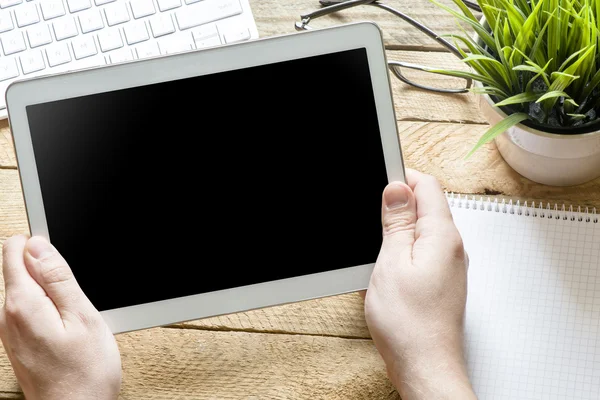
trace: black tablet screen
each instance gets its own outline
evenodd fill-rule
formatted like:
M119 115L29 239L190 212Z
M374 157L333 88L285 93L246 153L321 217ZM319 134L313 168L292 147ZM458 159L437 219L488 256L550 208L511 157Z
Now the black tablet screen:
M375 262L381 245L381 197L387 178L366 52L358 49L320 56L28 106L27 113L51 241L69 262L82 288L99 311Z

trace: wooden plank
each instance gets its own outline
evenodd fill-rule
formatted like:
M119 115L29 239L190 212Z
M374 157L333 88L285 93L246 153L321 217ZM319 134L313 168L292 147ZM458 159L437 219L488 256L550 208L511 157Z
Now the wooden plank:
M20 400L24 399L24 397L21 393L1 392L0 393L0 400Z
M0 241L13 235L28 232L28 224L18 171L15 169L0 169Z
M351 338L370 338L364 315L364 303L358 292L319 299L222 316L184 323L179 326L190 328L217 330L236 330L250 332L288 333Z
M264 334L237 332L218 332L158 328L130 333L117 336L123 364L123 384L120 398L124 400L135 399L291 399L390 400L399 398L387 378L384 365L371 340L293 335ZM0 349L0 392L18 394L19 390L5 353Z
M381 9L371 6L360 6L313 20L310 25L318 28L363 21L372 21L378 24L382 30L386 47L419 50L443 49L441 45L420 31L401 19ZM296 32L294 26L295 22L301 21L299 16L321 8L317 0L251 0L250 2L259 32L260 37L272 36ZM404 13L430 28L440 35L452 33L457 34L462 33L458 27L456 18L428 1L389 0L384 3ZM441 0L442 3L457 9L450 0Z
M7 119L0 121L0 168L6 167L11 168L16 168L17 165L14 151L11 133L8 124Z

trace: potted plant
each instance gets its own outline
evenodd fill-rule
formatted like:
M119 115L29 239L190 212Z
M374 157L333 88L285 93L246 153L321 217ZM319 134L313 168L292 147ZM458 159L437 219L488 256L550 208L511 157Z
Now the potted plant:
M494 140L504 159L520 174L539 183L562 186L579 184L600 176L600 8L600 0L478 0L484 18L477 19L461 0L453 0L460 12L436 1L430 0L475 30L476 35L446 35L454 40L465 62L472 71L430 69L436 73L472 79L477 83L471 90L480 95L481 110L492 126L480 139L469 155L485 143Z

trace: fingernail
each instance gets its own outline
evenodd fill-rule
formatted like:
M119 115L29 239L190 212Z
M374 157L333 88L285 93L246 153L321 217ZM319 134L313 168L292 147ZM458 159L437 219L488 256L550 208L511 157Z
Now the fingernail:
M51 254L55 251L53 246L45 239L41 237L33 237L28 240L26 247L27 250L31 256L39 260Z
M384 196L384 201L386 206L388 210L391 210L406 206L408 203L410 196L409 191L408 193L409 188L407 186L397 182L393 182L385 189Z

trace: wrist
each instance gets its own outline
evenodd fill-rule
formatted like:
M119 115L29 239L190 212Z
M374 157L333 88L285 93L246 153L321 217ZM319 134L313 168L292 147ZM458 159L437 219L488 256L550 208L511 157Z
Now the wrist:
M445 350L432 352L426 351L411 357L404 357L391 363L388 367L388 375L403 400L440 399L450 399L473 400L477 399L472 388L468 375L465 361L461 350Z

